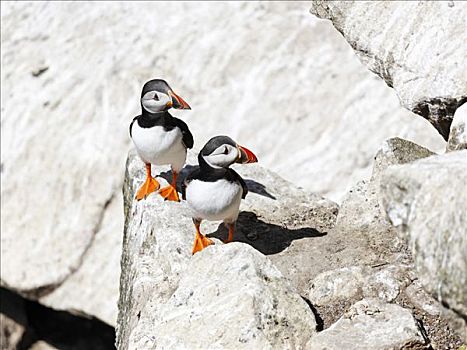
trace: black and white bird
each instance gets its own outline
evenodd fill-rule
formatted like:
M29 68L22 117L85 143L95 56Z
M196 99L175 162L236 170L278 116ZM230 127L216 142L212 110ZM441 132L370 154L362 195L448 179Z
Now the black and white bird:
M257 162L257 157L248 149L239 145L228 136L216 136L209 140L198 155L199 166L188 175L182 185L182 195L192 211L192 217L196 232L192 254L196 253L212 243L210 239L201 234L200 226L203 219L214 221L222 220L230 231L226 243L232 241L235 227L235 223L238 217L241 199L246 197L248 190L244 181L240 175L228 167L234 163L252 163Z
M189 105L171 89L167 82L161 79L153 79L144 84L141 95L141 104L142 110L141 115L134 118L130 125L130 136L140 157L146 165L146 180L136 194L136 199L141 200L160 188L160 184L151 174L151 165L171 165L172 173L172 181L170 185L158 191L166 200L179 201L179 197L176 188L177 177L186 161L187 150L193 147L193 137L186 123L172 116L168 111L172 107L178 109L191 109Z

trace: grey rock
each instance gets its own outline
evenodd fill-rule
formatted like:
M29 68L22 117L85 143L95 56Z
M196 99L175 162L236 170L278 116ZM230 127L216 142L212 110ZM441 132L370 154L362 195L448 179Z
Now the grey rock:
M130 338L130 348L163 349L183 348L190 349L206 348L233 349L302 349L315 332L316 325L313 313L302 298L285 281L282 275L272 264L268 258L249 246L241 243L233 243L208 248L193 257L188 268L183 274L175 291L166 303L161 305L150 300Z
M383 301L388 302L394 301L404 287L410 283L408 276L407 269L399 265L389 265L381 268L373 268L369 266L353 266L327 271L318 275L312 282L308 296L311 303L317 306L323 306L335 304L341 301L357 301L363 298L368 298L375 297Z
M358 302L352 306L348 312L332 326L313 337L309 345L310 349L322 350L341 349L356 349L360 350L365 349L373 350L380 349L425 349L426 342L420 331L416 322L409 310L403 308L397 305L385 303L377 299L370 298Z
M394 88L403 106L429 120L447 142L454 111L467 100L467 87L466 72L464 64L466 53L464 44L467 40L467 33L465 29L465 19L467 15L467 5L462 2L400 2L392 1L372 2L350 1L313 1L311 12L319 17L331 20L333 24L345 38L363 63L372 71L381 77L389 86Z
M191 247L194 237L194 230L189 210L185 202L177 203L165 202L156 194L150 195L146 200L138 202L133 200L135 191L144 179L144 166L134 152L130 152L124 186L125 230L121 265L122 269L120 285L119 313L117 325L117 345L123 349L145 340L158 341L152 338L158 334L141 335L145 327L138 328L141 320L154 314L154 307L158 310L169 301L179 287L182 276L196 272L190 268L193 261L191 254ZM307 239L310 243L332 227L335 223L338 207L335 203L297 188L272 172L266 170L257 165L238 166L236 169L244 178L250 190L247 199L243 201L234 240L248 243L261 252L271 256L283 254L283 262L294 258L287 256L288 249L294 241ZM295 269L287 269L287 265L277 266L293 285L308 284L307 268L313 262L309 257L306 264ZM214 239L218 245L227 233L224 227L217 222L203 222L202 231ZM190 153L189 161L193 163L195 159L194 153ZM153 327L162 327L162 324L154 324Z
M456 110L453 121L451 125L451 129L447 146L446 147L446 151L453 151L458 150L467 149L467 103L465 103Z
M466 230L467 226L466 212L467 194L466 188L467 180L467 151L458 151L419 160L410 164L394 166L387 169L383 175L381 182L381 187L384 208L393 225L398 227L411 248L417 272L423 286L439 300L447 303L450 307L463 315L467 314L467 238Z
M356 266L346 267L334 270L327 271L318 275L312 282L308 298L313 305L322 306L335 302L339 299L351 300L357 297L358 294L362 295L362 286L363 286L368 268Z
M375 156L372 175L372 180L378 182L374 185L379 188L379 180L383 172L391 165L411 163L416 160L428 157L435 154L434 152L411 141L399 138L390 138L392 139L385 140Z

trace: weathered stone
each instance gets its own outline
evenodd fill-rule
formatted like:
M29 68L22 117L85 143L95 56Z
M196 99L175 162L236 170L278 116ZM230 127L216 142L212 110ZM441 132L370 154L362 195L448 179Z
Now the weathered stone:
M410 163L416 160L428 157L435 154L435 153L424 147L405 139L397 138L392 138L384 141L381 147L376 154L372 174L372 180L377 182L375 187L379 187L379 180L382 174L388 167L392 165Z
M361 350L366 349L370 350L385 349L425 349L426 342L420 331L418 326L410 311L394 304L388 304L376 299L365 299L353 305L348 312L332 326L313 337L308 348L319 350L324 349L328 350L355 349Z
M376 297L383 301L389 302L394 301L399 294L402 288L410 282L407 276L406 269L399 265L389 265L382 268L374 268L367 266L353 266L324 272L319 275L312 281L309 295L309 299L312 304L318 306L324 306L336 303L342 300L355 302L364 298Z
M409 164L390 167L384 173L381 182L381 187L384 208L393 225L400 228L412 251L418 275L423 286L439 300L444 302L450 307L463 315L467 315L467 239L466 231L467 223L466 209L467 197L466 185L467 181L467 151L459 151L426 158Z
M119 315L117 326L117 341L119 347L126 348L132 343L135 331L144 315L151 315L155 306L160 307L168 302L179 286L181 277L191 271L192 258L191 247L194 237L194 229L186 202L177 203L165 202L156 194L151 195L144 201L137 202L133 200L135 191L144 179L144 165L132 151L127 162L127 171L124 188L125 211L126 217L122 261L122 271L120 288ZM266 170L257 165L236 166L237 171L243 176L250 190L246 200L242 201L241 211L233 240L248 243L261 252L273 256L282 253L286 262L287 249L294 241L308 239L310 243L334 225L338 209L335 203L297 188L272 172ZM278 266L294 286L299 284L308 285L307 266L312 262L309 258L307 264L296 269L287 269L287 265ZM217 222L203 222L202 231L219 243L216 238L224 239L227 233L225 228ZM189 162L194 162L195 158L190 154Z
M290 349L303 348L315 332L316 325L313 314L307 304L285 281L281 274L266 257L249 246L239 243L233 243L228 245L211 247L194 256L180 280L178 287L166 303L162 305L149 300L130 339L130 348L149 348L160 349L179 348L194 349L198 348L259 349Z
M446 151L453 151L458 150L467 149L467 103L465 103L456 110L453 121L451 125L451 129L448 143L446 147Z
M121 195L116 194L107 206L100 226L89 249L83 257L83 261L78 270L66 279L62 284L45 296L40 297L39 301L43 304L59 310L65 310L75 313L93 316L112 326L116 326L120 267L121 251L123 236L121 230L123 226L123 201Z
M319 17L331 20L336 29L340 31L363 63L372 71L380 76L389 86L394 88L403 106L429 120L447 142L453 115L457 108L467 100L467 85L465 65L466 50L464 44L467 40L467 32L465 28L465 19L467 15L467 5L462 2L407 2L387 1L373 2L351 1L313 1L311 12Z
M310 292L308 296L311 303L317 306L323 306L335 302L340 299L352 300L357 297L357 295L363 296L362 289L365 279L364 274L368 273L369 268L353 266L354 267L346 267L334 270L327 271L318 275L312 282Z

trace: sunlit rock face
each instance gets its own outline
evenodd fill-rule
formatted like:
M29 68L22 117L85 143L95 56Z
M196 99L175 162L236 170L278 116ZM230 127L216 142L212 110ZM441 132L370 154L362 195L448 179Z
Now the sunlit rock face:
M401 108L392 90L363 66L345 41L328 22L319 20L309 14L309 3L262 3L105 3L46 3L10 3L1 5L2 26L1 187L1 227L2 284L56 308L91 314L111 324L115 324L119 266L116 262L120 254L123 219L120 205L116 205L123 180L125 158L129 147L128 124L139 111L139 95L142 84L152 77L164 77L191 106L193 110L173 113L188 122L195 137L195 147L200 148L213 134L228 134L255 151L261 163L297 185L338 200L350 185L369 173L372 158L382 141L388 137L400 136L435 150L444 148L442 140L426 122ZM106 293L92 293L97 276ZM112 273L100 274L101 269L86 266L113 268ZM75 288L77 282L85 292L80 293ZM112 265L101 260L111 256Z
M400 2L394 1L369 2L359 1L328 1L314 0L312 4L311 12L319 17L331 20L336 29L344 36L362 62L372 71L381 77L398 95L403 106L427 119L447 142L454 113L457 108L467 101L467 85L465 64L467 31L465 30L467 7L465 3L458 1L433 2L429 1Z

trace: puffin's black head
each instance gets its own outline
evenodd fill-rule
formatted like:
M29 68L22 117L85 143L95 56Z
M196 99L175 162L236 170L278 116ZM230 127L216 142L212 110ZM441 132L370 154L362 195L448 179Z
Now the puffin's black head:
M228 136L215 136L209 140L200 152L198 157L200 165L206 164L214 168L227 168L234 163L240 163L244 164L258 162L257 158L251 151L244 147L239 145Z
M154 79L145 83L142 90L141 97L141 104L143 109L151 113L156 113L160 112L165 111L171 108L182 109L191 109L189 105L179 96L173 92L167 82L161 79Z

